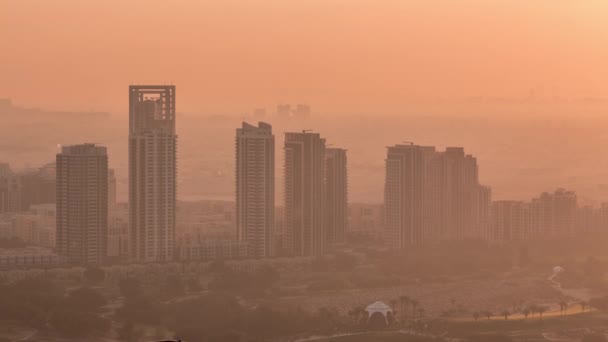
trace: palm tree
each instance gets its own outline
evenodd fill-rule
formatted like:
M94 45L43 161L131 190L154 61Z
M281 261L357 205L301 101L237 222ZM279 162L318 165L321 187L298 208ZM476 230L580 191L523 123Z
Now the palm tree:
M361 319L365 311L361 306L360 308L359 306L354 308L348 312L348 315L352 317L355 324L355 325L359 325L361 323Z
M563 301L559 304L563 306L564 315L567 314L568 304L566 301Z
M533 304L529 306L529 309L532 316L534 316L535 313L538 312L538 306L534 304Z
M389 300L391 301L389 302L392 309L394 310L396 308L398 301L395 299L391 299L393 300Z
M563 315L564 311L564 309L567 304L562 300L557 303L559 305L560 309L560 315Z
M419 304L417 300L413 299L409 301L412 306L412 317L415 317L416 313L416 311L418 304Z
M523 309L522 312L525 318L526 320L530 314L532 310L528 307L527 307Z
M544 306L539 306L537 309L538 314L539 312L540 318L542 321L542 317L543 313L548 309Z
M508 318L511 314L508 310L504 310L501 314L503 317L504 315L505 320L508 320Z
M418 317L420 318L424 317L425 313L425 309L421 307L419 308L418 309Z
M407 314L407 312L408 306L411 300L408 296L403 295L399 297L399 298L401 306L401 311L403 314L403 319L401 320L405 321Z

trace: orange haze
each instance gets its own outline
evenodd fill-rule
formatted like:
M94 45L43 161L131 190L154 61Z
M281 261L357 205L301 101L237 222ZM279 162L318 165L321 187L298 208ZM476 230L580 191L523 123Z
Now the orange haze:
M11 97L18 104L55 109L125 112L128 83L175 83L178 87L178 111L195 113L224 113L245 112L256 106L271 106L279 102L294 103L305 102L326 113L399 113L408 103L462 98L474 96L517 98L532 96L575 98L606 96L605 81L608 76L608 3L604 0L409 0L393 1L323 0L209 1L36 0L18 1L0 0L0 97Z

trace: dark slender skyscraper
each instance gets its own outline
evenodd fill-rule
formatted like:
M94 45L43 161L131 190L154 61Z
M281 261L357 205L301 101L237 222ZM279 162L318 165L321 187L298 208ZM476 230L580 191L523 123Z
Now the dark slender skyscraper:
M61 153L56 156L57 175L56 226L56 245L58 253L67 258L70 263L83 265L104 263L107 253L108 213L108 159L106 148L92 144L83 144L63 147Z
M348 212L348 186L347 159L346 150L338 148L327 148L325 156L325 179L326 183L325 210L326 219L325 226L327 237L327 242L331 244L344 242L344 239L347 226Z
M317 133L301 132L303 133L285 133L285 213L286 245L291 254L301 256L320 255L324 253L326 236L325 227L325 202L324 198L325 194L324 168L325 156L325 140Z
M237 240L248 242L248 250L249 256L258 258L272 256L272 240L274 228L275 158L275 141L271 126L261 121L258 127L242 122L242 128L236 129L236 206Z
M140 262L169 261L173 259L175 238L176 192L176 159L177 137L175 127L175 86L140 85L129 87L129 211L130 237L130 253L133 260Z

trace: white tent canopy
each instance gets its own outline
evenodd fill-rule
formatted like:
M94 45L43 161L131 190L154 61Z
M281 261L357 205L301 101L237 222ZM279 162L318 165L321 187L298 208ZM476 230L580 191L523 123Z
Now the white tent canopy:
M365 310L368 314L368 321L370 317L371 318L374 313L379 313L383 315L387 324L388 324L388 315L389 311L392 315L392 310L389 306L384 303L380 301L377 301L367 306Z

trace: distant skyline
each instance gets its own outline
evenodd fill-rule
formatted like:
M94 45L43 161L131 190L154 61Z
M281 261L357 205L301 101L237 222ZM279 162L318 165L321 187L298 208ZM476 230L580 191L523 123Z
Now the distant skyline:
M307 103L325 113L397 113L410 102L474 97L523 98L530 96L573 98L606 98L608 94L603 84L608 75L608 20L608 3L602 0L558 1L417 0L388 2L331 0L293 1L109 1L43 0L23 1L0 0L0 38L4 47L0 59L0 97L10 97L19 105L57 110L94 110L123 113L128 101L122 95L128 84L180 84L180 113L241 113L278 103Z

